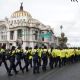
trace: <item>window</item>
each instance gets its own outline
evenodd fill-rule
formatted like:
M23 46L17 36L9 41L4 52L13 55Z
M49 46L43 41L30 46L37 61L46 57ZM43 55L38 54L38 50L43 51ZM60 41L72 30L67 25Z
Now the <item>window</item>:
M1 40L6 40L7 36L5 31L4 31L0 33L1 35Z
M44 37L42 37L42 41L44 41ZM44 32L41 33L44 35Z
M35 31L35 35L34 33L35 36L35 40L39 39L38 38L38 31Z
M19 24L19 20L17 20L18 25Z
M16 20L14 20L14 24L16 24Z
M11 24L13 24L13 21L11 21Z
M23 22L25 22L25 19L23 19Z
M14 35L14 31L10 31L10 40L13 40Z
M44 41L44 38L42 38L42 41Z
M22 29L20 29L17 31L17 35L18 39L22 38Z
M4 40L4 36L2 31L1 34L1 40Z
M10 24L10 21L9 22Z

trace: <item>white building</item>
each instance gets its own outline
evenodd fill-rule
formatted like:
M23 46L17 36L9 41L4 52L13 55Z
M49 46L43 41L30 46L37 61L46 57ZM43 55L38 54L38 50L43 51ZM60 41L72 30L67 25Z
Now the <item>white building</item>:
M23 41L22 47L25 48L26 46L34 48L34 46L44 44L47 46L48 46L55 43L54 40L55 42L54 37L54 33L51 38L43 38L39 36L43 33L44 34L45 34L50 31L53 32L50 26L47 26L43 24L39 21L35 19L33 19L29 12L23 10L23 7L21 2L20 10L16 11L12 14L10 18L5 18L4 20L0 20L0 45L4 44L8 48L13 45L13 46L17 46L17 41L21 41L19 42Z

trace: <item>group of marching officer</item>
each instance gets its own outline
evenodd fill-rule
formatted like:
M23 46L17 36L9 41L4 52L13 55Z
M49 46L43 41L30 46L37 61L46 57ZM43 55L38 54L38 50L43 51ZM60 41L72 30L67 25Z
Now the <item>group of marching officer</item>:
M59 66L57 67L61 67L67 64L74 63L80 61L80 50L78 49L60 49L62 48L56 49L50 48L48 49L45 47L40 48L36 47L34 49L27 47L26 46L24 51L21 46L18 46L17 50L15 46L12 46L11 50L6 50L5 46L1 46L3 47L0 47L0 66L1 66L3 62L4 64L4 65L9 76L10 76L14 75L12 73L12 69L16 75L17 73L18 75L19 70L18 72L17 67L18 65L19 67L23 74L26 69L26 72L30 71L29 70L29 66L34 69L33 70L34 75L36 73L40 73L40 66L44 72L47 70L47 66L49 62L50 69L54 69L52 68ZM22 60L23 60L25 64L22 68ZM8 65L7 60L9 61L10 65Z

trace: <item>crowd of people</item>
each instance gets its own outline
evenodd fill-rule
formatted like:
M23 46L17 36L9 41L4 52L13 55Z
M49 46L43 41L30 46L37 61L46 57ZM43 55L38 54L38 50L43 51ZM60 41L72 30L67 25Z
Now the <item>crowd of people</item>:
M50 69L53 69L55 67L61 67L67 64L75 63L76 62L80 61L80 50L78 49L64 49L60 48L56 49L50 48L49 49L46 47L45 46L43 47L38 48L37 45L33 50L30 46L30 49L29 47L25 47L25 51L24 48L23 50L21 46L17 46L19 47L17 48L14 46L13 45L11 49L7 49L5 48L7 47L4 46L0 47L0 65L1 67L3 62L4 64L4 65L8 74L8 76L13 76L12 71L13 70L15 74L17 74L20 72L17 70L17 66L19 66L21 71L22 71L23 74L25 70L27 72L28 72L31 67L33 70L33 74L38 73L40 73L40 67L41 67L43 72L46 72L47 68L47 65L49 65ZM25 64L22 68L22 60L23 60ZM9 66L7 60L8 60L10 64ZM30 65L30 68L29 67Z

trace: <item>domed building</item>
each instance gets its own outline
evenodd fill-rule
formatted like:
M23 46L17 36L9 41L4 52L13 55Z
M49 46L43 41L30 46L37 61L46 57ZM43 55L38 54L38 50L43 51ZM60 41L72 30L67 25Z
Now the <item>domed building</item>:
M22 46L24 49L26 46L34 48L36 45L39 46L41 46L41 44L45 44L47 47L51 45L51 44L55 44L54 39L54 34L51 35L50 38L44 37L45 36L46 36L48 32L54 33L53 32L50 26L47 26L42 23L39 21L33 18L32 17L30 13L26 11L24 11L22 2L20 8L18 11L16 11L13 13L12 14L10 17L11 18L5 18L4 20L0 20L0 45L6 45L7 48L10 48L12 46ZM43 38L41 35L44 35Z

